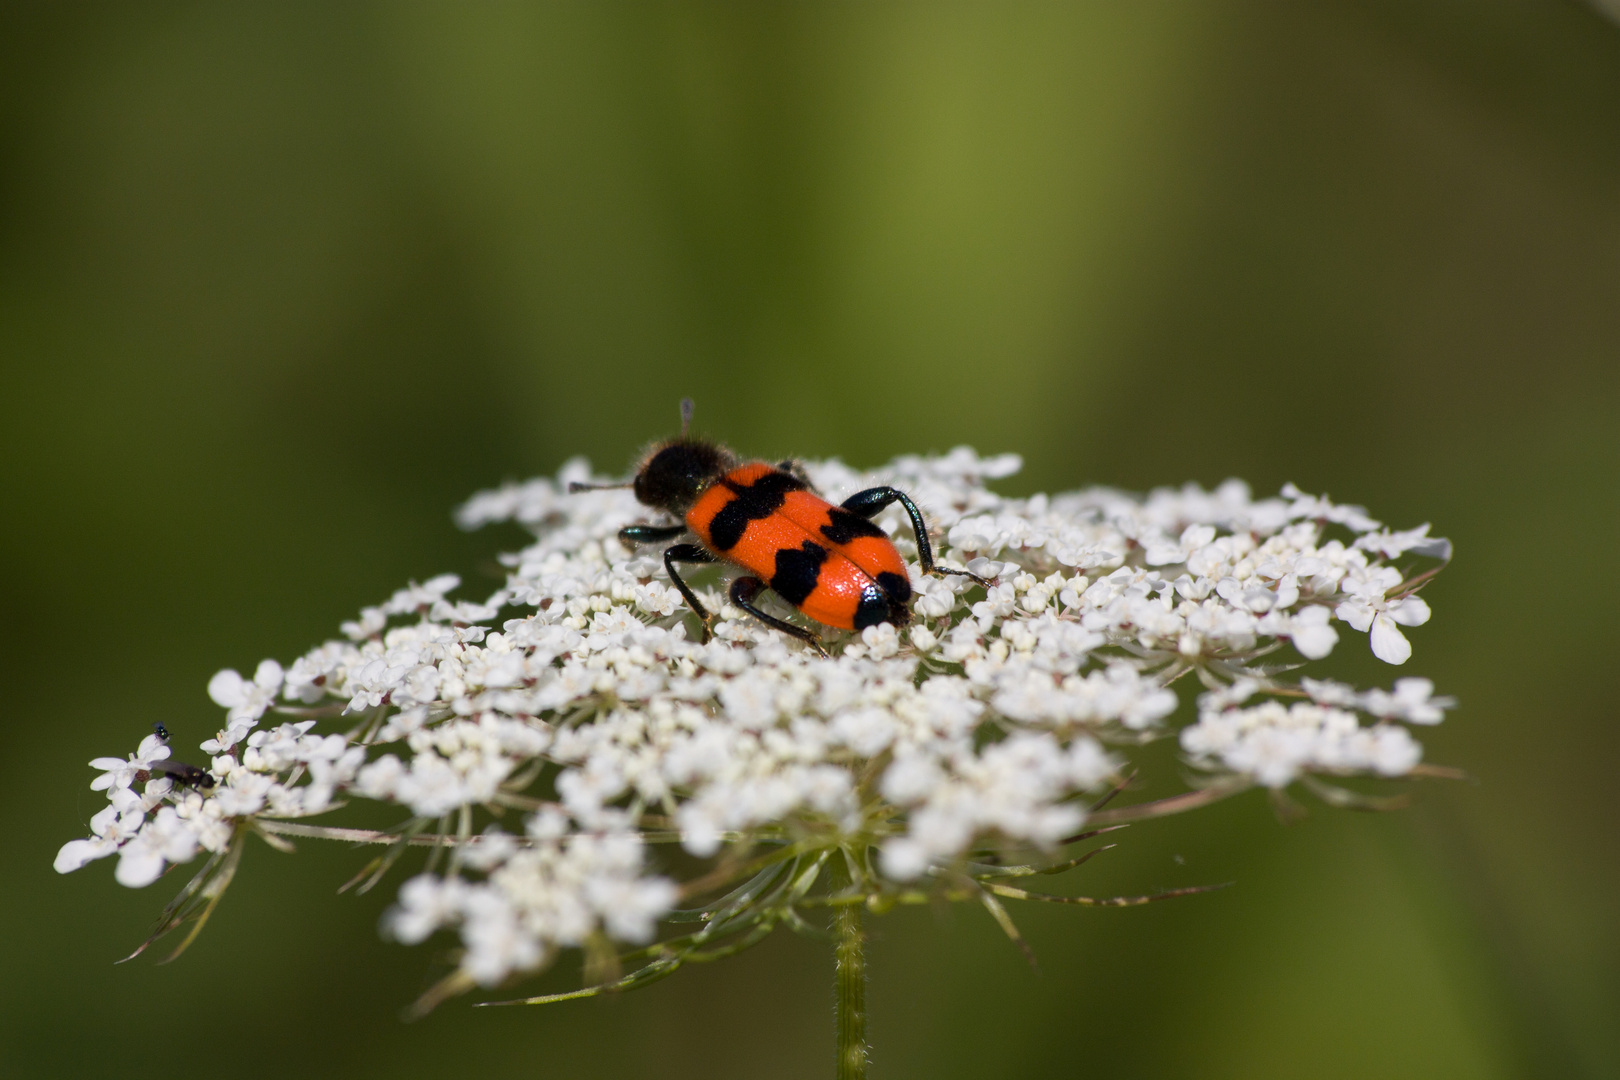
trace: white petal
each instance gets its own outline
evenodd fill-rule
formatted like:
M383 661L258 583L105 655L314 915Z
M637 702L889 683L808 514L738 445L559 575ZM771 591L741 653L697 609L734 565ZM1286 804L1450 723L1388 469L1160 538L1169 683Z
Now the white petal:
M108 806L92 817L90 822L93 833L99 837L105 837L117 822L120 812L116 807Z
M922 845L907 837L897 837L885 843L881 851L883 872L890 878L903 881L915 879L927 869L929 862L928 853Z
M1338 640L1338 632L1328 625L1296 627L1291 638L1293 645L1299 653L1309 659L1323 659L1331 653Z
M1362 632L1367 632L1371 626L1373 615L1373 609L1366 604L1358 602L1348 601L1338 605L1334 613L1337 618L1349 624L1355 629Z
M113 853L117 848L116 844L103 839L81 839L68 842L60 849L52 865L58 873L68 873L76 870L89 862Z
M682 845L690 853L700 858L705 858L714 854L719 848L722 841L721 830L706 818L699 818L695 814L691 816L689 824L685 823L682 833Z
M459 576L455 574L442 574L431 579L421 588L426 592L441 596L459 586L460 582Z
M1377 658L1391 664L1397 665L1405 663L1410 657L1412 649L1410 644L1403 636L1390 615L1380 613L1374 620L1371 628L1370 641L1372 652Z
M160 760L169 757L170 749L165 741L159 738L155 733L144 737L137 750L136 755L139 760L146 761Z
M137 840L127 845L121 850L119 863L115 872L115 878L119 883L132 888L139 888L150 884L161 875L164 864L162 857L148 845Z
M1426 623L1431 616L1431 609L1423 599L1416 596L1412 596L1390 605L1388 609L1388 615L1403 626L1417 626Z
M280 664L271 658L260 662L255 672L254 681L258 686L274 691L280 687L284 677L284 673Z
M1395 680L1393 687L1394 697L1404 704L1420 704L1426 702L1433 695L1434 684L1431 679L1419 677L1409 677Z
M244 696L244 681L239 673L233 669L223 669L213 676L208 685L208 694L215 703L226 708L232 708L242 703Z
M1422 748L1403 728L1385 727L1377 731L1372 764L1374 769L1381 774L1390 776L1407 774L1421 760Z

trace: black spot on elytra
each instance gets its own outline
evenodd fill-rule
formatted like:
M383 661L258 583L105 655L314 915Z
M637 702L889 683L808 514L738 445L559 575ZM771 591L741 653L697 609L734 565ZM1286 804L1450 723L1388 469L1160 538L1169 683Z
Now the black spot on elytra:
M909 602L912 592L908 577L885 571L877 574L876 579L878 585L889 598L895 607L902 607Z
M887 535L882 528L869 520L840 507L832 507L829 512L830 521L820 527L821 533L831 542L838 545L846 544L859 537L874 537L887 539Z
M853 626L857 630L887 622L899 627L909 622L910 612L903 604L897 603L877 584L870 584L864 588L854 617Z
M816 586L820 573L820 567L828 559L828 550L812 541L806 539L800 548L782 548L777 551L774 574L769 585L784 599L796 607L802 604Z
M729 489L734 496L714 517L709 525L711 546L718 551L726 551L738 544L749 522L766 518L780 509L787 493L804 489L804 483L786 473L774 471L765 474L748 486L723 479L719 482Z

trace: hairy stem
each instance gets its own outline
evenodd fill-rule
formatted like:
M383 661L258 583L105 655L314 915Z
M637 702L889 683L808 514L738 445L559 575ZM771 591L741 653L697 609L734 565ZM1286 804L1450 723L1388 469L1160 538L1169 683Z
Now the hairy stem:
M836 907L833 921L836 936L835 955L837 1058L836 1080L864 1080L867 1075L868 1049L866 1041L866 977L864 947L865 939L862 924L862 903L849 903ZM831 860L832 878L835 891L853 887L854 881L847 853L837 852Z

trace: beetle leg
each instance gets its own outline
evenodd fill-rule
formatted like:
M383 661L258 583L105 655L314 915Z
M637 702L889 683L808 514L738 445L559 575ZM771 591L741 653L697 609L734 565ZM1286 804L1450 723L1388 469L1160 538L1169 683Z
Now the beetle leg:
M868 520L887 506L898 501L909 517L915 536L920 563L924 573L936 576L957 574L968 577L981 585L988 587L991 582L971 572L935 566L926 524L920 510L904 492L889 486L880 486L859 492L844 501L843 508Z
M675 563L704 564L718 561L711 553L696 544L673 545L664 552L664 562L668 575L690 607L700 619L703 630L701 642L706 644L710 636L710 627L713 617L705 608L692 590L675 569Z
M767 586L759 579L750 575L733 580L729 592L731 601L739 608L756 619L775 629L804 641L825 658L829 655L814 632L769 615L754 605L753 600Z
M632 548L638 544L674 539L687 531L687 525L659 526L642 524L626 526L619 531L618 539L625 547Z

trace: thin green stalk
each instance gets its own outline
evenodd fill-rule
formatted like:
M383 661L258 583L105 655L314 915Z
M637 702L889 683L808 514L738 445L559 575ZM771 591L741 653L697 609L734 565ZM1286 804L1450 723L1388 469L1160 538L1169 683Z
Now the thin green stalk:
M836 1080L866 1080L869 1053L866 1041L866 976L864 951L865 939L862 923L862 903L851 903L838 906L834 913L837 1052ZM838 852L832 860L832 884L835 892L855 886L848 852Z

